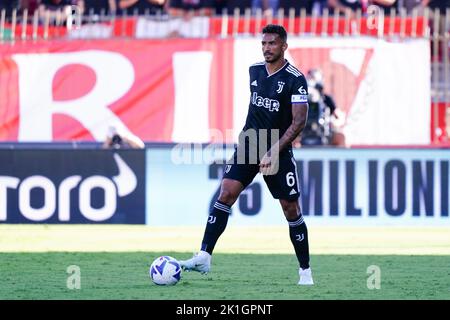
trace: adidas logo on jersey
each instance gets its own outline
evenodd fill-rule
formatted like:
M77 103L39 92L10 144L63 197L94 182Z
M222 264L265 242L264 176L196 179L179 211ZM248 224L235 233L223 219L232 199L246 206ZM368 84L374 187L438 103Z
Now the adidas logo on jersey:
M294 189L293 188L289 194L290 195L298 194L297 193L295 189Z
M250 84L253 86L259 86L257 84L257 80L255 80Z

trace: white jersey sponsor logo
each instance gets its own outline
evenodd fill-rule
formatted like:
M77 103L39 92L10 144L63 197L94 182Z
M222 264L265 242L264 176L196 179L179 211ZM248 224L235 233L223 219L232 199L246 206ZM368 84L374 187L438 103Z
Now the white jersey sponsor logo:
M257 106L259 107L263 107L267 109L272 112L275 111L279 112L280 102L277 100L266 98L264 98L260 96L259 97L255 91L252 96L252 104Z
M292 103L306 103L308 100L308 96L306 95L292 95L291 100Z

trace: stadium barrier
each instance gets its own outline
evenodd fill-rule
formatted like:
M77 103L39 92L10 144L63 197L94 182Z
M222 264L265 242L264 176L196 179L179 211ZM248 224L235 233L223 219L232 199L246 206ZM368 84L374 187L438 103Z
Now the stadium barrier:
M100 223L145 224L153 226L204 225L210 208L217 198L225 160L229 158L234 150L232 146L218 145L173 145L139 150L7 149L0 150L0 223ZM450 156L449 150L427 148L392 149L313 149L303 148L294 150L297 167L295 174L300 182L301 200L304 215L310 225L337 226L365 225L370 226L450 226L449 210ZM239 226L256 225L286 225L278 200L273 200L260 174L241 195L232 209L230 224Z

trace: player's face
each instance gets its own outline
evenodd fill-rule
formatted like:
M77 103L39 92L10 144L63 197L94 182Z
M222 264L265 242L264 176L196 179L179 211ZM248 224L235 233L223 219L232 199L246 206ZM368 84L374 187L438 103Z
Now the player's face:
M284 57L284 52L287 48L287 44L283 41L281 39L278 34L265 33L267 34L263 34L262 43L262 49L265 60L267 63L271 63L275 62Z

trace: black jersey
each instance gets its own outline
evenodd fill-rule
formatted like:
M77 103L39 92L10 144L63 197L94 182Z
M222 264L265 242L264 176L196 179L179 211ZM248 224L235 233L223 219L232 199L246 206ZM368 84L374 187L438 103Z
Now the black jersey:
M243 129L244 132L250 129L256 129L259 144L259 129L267 129L268 144L268 148L277 141L270 141L271 134L271 130L278 129L278 138L281 138L292 122L292 103L307 103L308 99L308 91L306 79L302 73L287 61L281 69L269 76L266 66L264 62L254 64L249 68L250 80L250 89L251 93L250 100L249 109L245 125Z

